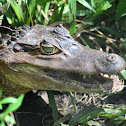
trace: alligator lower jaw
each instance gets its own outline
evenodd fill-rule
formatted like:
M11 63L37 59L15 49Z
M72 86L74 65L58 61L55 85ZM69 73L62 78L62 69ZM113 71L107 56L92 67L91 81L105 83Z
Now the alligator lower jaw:
M85 85L87 85L88 89L87 90L91 89L91 90L91 94L93 90L92 89L93 89L97 92L95 93L100 93L102 92L98 90L102 90L103 93L115 93L120 91L123 90L124 86L124 81L120 80L119 80L118 76L114 74L110 75L104 74L102 73L90 75L85 75L81 73L71 72L58 71L54 70L45 69L41 69L44 73L45 74L49 76L54 79L62 82L71 83L73 82L82 85L80 86Z

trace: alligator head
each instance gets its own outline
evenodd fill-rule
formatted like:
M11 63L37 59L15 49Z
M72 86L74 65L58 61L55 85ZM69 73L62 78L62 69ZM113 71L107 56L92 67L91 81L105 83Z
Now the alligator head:
M21 34L17 34L15 39L13 40L12 36L6 40L2 40L1 46L0 57L0 66L1 84L4 90L6 89L5 93L10 95L23 93L33 89L46 90L71 91L90 93L95 92L99 93L106 92L104 93L117 92L122 90L124 86L122 81L118 80L117 76L110 74L115 74L125 68L126 64L123 58L116 54L111 54L92 49L86 47L82 45L77 42L72 38L67 30L61 25L54 27L49 27L40 25L36 25L31 28L27 27L23 29ZM108 74L110 77L104 75ZM8 88L10 91L7 92Z

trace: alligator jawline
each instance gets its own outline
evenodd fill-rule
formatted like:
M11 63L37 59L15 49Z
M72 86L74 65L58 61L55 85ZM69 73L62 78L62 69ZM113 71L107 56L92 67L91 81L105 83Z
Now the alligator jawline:
M55 70L45 69L41 69L44 73L45 74L56 80L63 80L71 82L74 82L72 81L77 82L84 83L92 85L99 85L100 88L100 85L102 89L102 85L106 86L106 89L109 84L111 88L112 89L108 92L112 93L115 93L120 91L123 90L124 86L124 82L121 80L119 80L118 76L114 74L110 75L105 74L101 73L89 75L81 74L83 73L69 72L59 71Z

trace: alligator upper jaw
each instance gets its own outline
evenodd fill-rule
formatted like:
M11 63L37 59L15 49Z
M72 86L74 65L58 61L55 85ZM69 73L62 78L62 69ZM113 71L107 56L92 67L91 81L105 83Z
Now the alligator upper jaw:
M41 69L45 74L56 80L60 80L61 82L65 81L65 82L69 81L67 82L71 83L75 82L74 83L83 85L85 89L84 93L85 92L88 92L86 91L87 89L89 94L90 93L115 93L120 91L123 90L124 86L124 81L120 80L119 81L118 75L114 74L110 75L101 73L89 75L86 75L83 73L70 72L58 71L46 69ZM88 89L89 87L91 89ZM86 85L88 86L85 86Z

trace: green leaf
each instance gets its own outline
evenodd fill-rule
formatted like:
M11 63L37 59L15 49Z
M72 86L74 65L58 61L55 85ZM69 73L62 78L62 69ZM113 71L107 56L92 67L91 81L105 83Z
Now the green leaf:
M126 70L124 69L121 71L120 72L123 76L125 79L126 81Z
M16 124L16 121L14 120L15 119L10 116L10 115L6 115L5 117L5 121L10 122L12 124Z
M76 112L77 111L77 107L73 96L72 92L70 92L69 95L71 98L72 103L74 107L74 111Z
M43 20L42 16L40 12L41 12L41 8L40 5L36 5L38 6L35 8L37 8L35 12L35 17L37 17L37 19L39 22L43 22Z
M47 3L47 2L51 2L53 0L36 0L36 4L43 5Z
M15 20L11 9L10 7L6 13L5 13L8 23L13 25L14 23L15 25Z
M88 125L91 126L102 126L99 122L91 120L89 122L88 120Z
M91 10L95 13L96 13L95 9L85 0L76 0L84 6Z
M9 3L4 3L6 4L2 5L2 8L0 5L0 16L1 14L6 12L10 5Z
M2 104L0 104L0 110L4 109L3 108Z
M77 10L77 12L76 16L84 16L89 15L93 12L90 10Z
M6 104L13 103L17 102L17 99L13 97L7 97L3 99L0 101L0 104Z
M47 18L49 18L48 13L48 12L50 5L51 2L47 2L45 5L45 7L44 11ZM45 23L43 24L48 24L48 21L46 20L44 20Z
M64 8L64 3L63 5L62 3L61 8L59 11L59 6L56 5L53 12L51 19L51 23L53 23L57 21L61 21L62 17L62 15Z
M125 50L126 48L126 39L125 37L122 43L122 46ZM123 75L124 74L125 78L126 76L124 73L125 73L125 71L124 71Z
M96 13L93 14L93 18L94 18L99 15L101 14L106 10L112 6L108 1L106 1L100 5L96 10Z
M4 15L1 15L0 18L0 24L1 26L2 22Z
M74 126L78 124L83 124L81 123L86 124L87 124L88 120L90 120L99 115L97 114L100 112L104 112L104 110L100 108L95 107L97 106L91 105L84 108L84 109L77 114L70 120L69 124L70 126Z
M117 23L121 17L125 14L126 14L126 0L119 0L119 3L117 7L116 12L115 19Z
M7 117L5 116L7 115L11 112L15 111L21 106L24 96L24 94L23 94L18 97L16 102L9 105L4 112L0 114L0 119Z
M70 125L66 124L61 123L61 126L68 126Z
M106 10L112 6L107 0L104 5L105 6L102 6L101 10Z
M4 0L0 0L0 2L5 3L7 1Z
M57 126L61 124L61 126L64 126L64 124L63 123L70 119L72 116L70 113L66 115L62 118L61 118L52 125ZM65 125L65 126L69 126L70 125Z
M95 5L95 1L97 0L91 0L91 6L95 8L96 6Z
M115 109L109 108L104 108L104 111L107 113L111 113L115 112Z
M0 126L6 126L4 120L1 120L1 122Z
M8 1L11 5L20 23L24 22L23 12L22 11L21 6L17 4L15 0L7 0L7 3Z
M32 21L35 9L36 3L37 0L29 0L27 5L27 3L26 2L27 8L26 20L26 24L29 25L30 25L30 22L33 26L33 21Z
M75 30L76 26L76 21L75 23L76 19L76 0L68 0L69 10L69 22L71 26L70 27L69 32L70 30L70 34L73 34ZM74 13L75 20L74 22L73 15ZM71 10L70 8L71 5ZM72 13L71 11L72 8ZM73 24L71 24L71 23L72 23Z
M53 91L47 91L48 96L49 100L49 106L51 107L52 111L52 116L55 123L58 119L58 112L57 107L55 101L54 96L52 92Z

